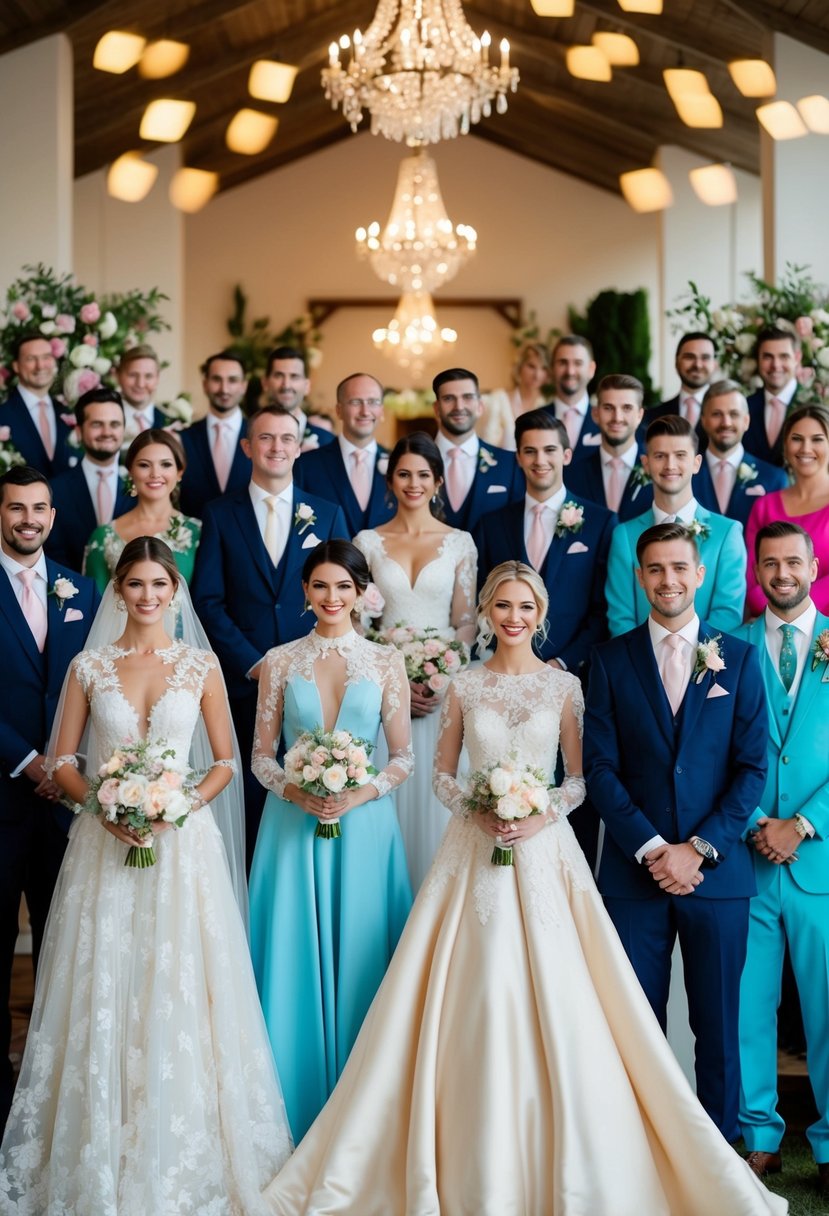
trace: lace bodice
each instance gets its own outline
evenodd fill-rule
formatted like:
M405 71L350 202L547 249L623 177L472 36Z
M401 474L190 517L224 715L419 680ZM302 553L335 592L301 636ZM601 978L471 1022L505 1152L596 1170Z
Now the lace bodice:
M374 742L382 720L390 760L384 770L370 778L380 797L406 780L413 768L408 687L403 657L395 650L369 641L353 632L336 639L324 639L313 630L310 635L267 652L260 676L252 768L255 776L266 787L282 798L287 780L284 769L275 758L282 735L289 748L300 734L322 724L322 710L314 678L315 663L334 650L345 660L345 687L336 726Z
M364 555L370 567L372 578L384 597L383 627L400 623L437 628L445 632L453 630L460 639L471 644L474 638L477 550L469 533L457 529L446 533L434 558L422 568L412 587L402 567L386 552L383 535L373 530L364 530L354 538L354 542Z

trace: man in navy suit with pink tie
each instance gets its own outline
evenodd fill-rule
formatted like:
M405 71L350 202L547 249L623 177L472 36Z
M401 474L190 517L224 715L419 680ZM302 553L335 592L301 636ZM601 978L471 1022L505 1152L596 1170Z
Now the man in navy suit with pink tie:
M241 445L245 435L245 422L241 407L248 385L246 369L239 355L231 350L225 350L209 357L202 366L203 388L208 401L208 415L181 431L180 436L187 460L187 465L180 483L180 507L185 514L201 519L206 504L222 494L244 488L250 480L251 464Z

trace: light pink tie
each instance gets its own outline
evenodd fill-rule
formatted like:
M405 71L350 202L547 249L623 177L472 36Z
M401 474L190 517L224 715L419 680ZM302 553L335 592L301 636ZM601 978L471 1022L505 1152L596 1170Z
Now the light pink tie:
M537 572L539 571L546 555L547 539L542 522L542 516L547 507L543 504L537 504L532 508L533 518L527 543L527 551L530 562Z
M362 511L367 509L370 497L371 487L366 450L355 450L351 452L352 466L351 482L353 491Z
M691 396L686 396L683 401L686 413L685 417L692 428L696 428L700 414L700 409L699 404L695 397Z
M224 422L217 422L214 427L214 435L212 451L212 457L217 478L221 491L225 491L228 483L232 461L231 444L228 424Z
M567 431L570 449L575 449L580 434L582 419L580 412L574 407L569 407L565 410L564 419L564 423Z
M21 598L21 608L31 631L38 649L42 653L45 646L47 634L47 612L41 600L35 592L33 585L37 574L32 568L19 571L18 576L23 584L24 589Z
M459 511L463 504L464 496L460 465L463 454L459 448L455 446L449 450L449 463L447 471L447 492L450 505L454 511Z
M676 716L683 699L688 670L684 654L684 639L678 634L667 634L662 644L668 651L662 674L665 691L672 710L672 715Z
M624 461L619 457L613 456L609 462L611 469L606 497L608 509L618 513L625 485L624 471Z
M715 490L718 503L721 514L726 515L731 493L731 488L729 472L729 462L725 459L718 459L715 471Z
M97 492L96 496L98 521L99 525L111 523L113 511L113 500L109 472L100 469L97 471L98 479Z
M50 461L54 458L55 446L52 436L49 415L49 403L44 398L38 401L38 424L41 438L46 454Z
M784 423L787 409L786 405L779 397L770 397L769 404L772 408L767 427L767 435L769 446L773 447L778 439Z
M142 413L135 413L135 422L137 429L137 433L140 433L150 428L150 420L146 414Z

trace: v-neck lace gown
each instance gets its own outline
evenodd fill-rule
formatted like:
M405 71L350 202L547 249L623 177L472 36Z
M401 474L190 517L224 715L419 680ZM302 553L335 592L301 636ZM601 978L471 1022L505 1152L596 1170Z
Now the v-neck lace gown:
M262 1211L261 1190L291 1150L288 1125L258 1000L243 925L234 896L221 834L207 806L155 839L156 865L142 870L124 866L127 847L87 813L74 822L47 924L26 1051L0 1161L0 1211L23 1216L255 1216ZM165 692L152 707L145 734L187 757L199 713L204 680L216 661L213 655L176 642L163 656L170 671ZM109 647L79 654L72 668L88 699L98 742L98 763L126 741L142 735L138 714L123 693L115 664L124 651Z
M411 771L408 690L402 658L395 652L351 633L329 645L316 632L268 653L261 673L253 771L268 791L250 875L251 948L257 982L294 1138L299 1141L326 1101L343 1068L402 931L412 903L403 845L390 793ZM287 750L302 733L323 724L323 712L314 676L314 663L336 648L346 661L346 677L336 728L375 742L382 722L389 753L389 764L371 780L381 796L349 811L342 819L340 839L315 838L317 820L282 797L287 777L276 757L282 739Z

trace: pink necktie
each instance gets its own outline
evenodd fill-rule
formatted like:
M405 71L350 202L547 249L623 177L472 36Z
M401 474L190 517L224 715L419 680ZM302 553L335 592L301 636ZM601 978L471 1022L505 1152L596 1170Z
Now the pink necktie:
M580 412L574 407L568 407L565 412L564 419L564 423L567 431L570 449L575 449L580 433L582 420Z
M729 465L727 459L718 459L715 471L715 490L718 503L721 514L726 515L731 493L729 473Z
M111 489L109 473L101 469L97 471L98 479L97 492L96 496L98 521L99 525L111 523L113 510L113 498Z
M352 466L351 482L353 491L362 511L367 509L370 497L371 488L368 465L367 454L364 450L355 450L351 452Z
M21 599L21 608L31 631L38 649L42 653L45 646L47 634L47 612L41 600L35 592L33 586L37 574L32 568L19 571L18 576L23 584L24 589Z
M625 480L623 475L624 461L619 457L613 456L609 462L611 469L606 497L608 508L614 512L618 512L624 490Z
M530 562L537 572L539 571L546 555L547 539L542 522L542 516L546 508L544 504L537 504L532 508L533 518L527 543L527 551Z
M44 398L38 401L38 424L42 442L49 461L53 459L55 447L52 437L49 415L49 407L48 403Z
M137 433L140 433L150 428L150 421L146 415L142 413L135 413L135 422L137 429Z
M454 511L459 511L463 504L464 498L460 464L463 454L458 447L454 446L449 450L449 463L447 471L447 492L450 505Z
M770 397L768 403L772 408L767 427L767 434L768 442L770 447L774 446L780 434L786 415L786 405L782 400L777 397Z
M217 422L214 427L214 435L212 451L212 457L217 478L221 491L225 491L228 483L232 461L230 446L229 424L222 422Z
M695 428L699 420L700 408L696 398L692 396L686 396L683 401L686 412L686 418L691 427Z
M684 639L678 634L667 634L662 644L668 651L668 655L664 665L662 675L665 691L674 716L676 715L683 700L686 678L688 672L684 654Z

